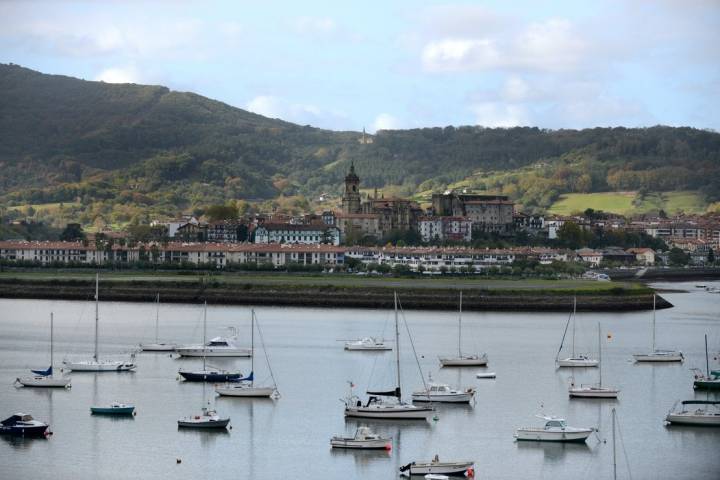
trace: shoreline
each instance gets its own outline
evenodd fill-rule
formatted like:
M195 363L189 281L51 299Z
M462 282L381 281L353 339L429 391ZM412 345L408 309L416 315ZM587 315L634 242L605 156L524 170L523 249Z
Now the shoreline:
M621 284L603 289L539 288L535 289L505 288L481 288L470 285L428 285L421 288L411 282L406 285L400 280L387 285L355 286L325 284L321 278L313 284L290 283L260 284L250 281L242 283L223 282L199 278L195 281L182 281L147 279L120 280L104 278L100 283L100 298L109 301L154 302L158 292L163 303L180 303L197 304L206 301L212 304L236 305L291 306L323 308L368 308L387 309L393 306L393 291L397 291L403 308L417 310L458 310L458 289L463 290L463 309L469 311L522 311L567 312L572 309L573 297L577 296L577 310L587 312L598 311L636 311L651 310L653 291L648 288L626 288ZM94 296L94 278L80 279L40 279L0 277L0 298L79 300L91 300ZM672 308L671 304L658 295L657 309Z

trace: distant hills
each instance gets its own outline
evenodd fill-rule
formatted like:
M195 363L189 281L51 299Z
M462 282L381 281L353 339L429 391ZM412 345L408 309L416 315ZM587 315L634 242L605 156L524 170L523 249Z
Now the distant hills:
M89 223L99 215L108 223L139 221L148 214L169 216L215 203L241 199L275 200L282 207L289 196L298 209L309 207L302 197L312 198L321 192L340 194L342 179L353 160L365 188L378 187L421 199L448 186L507 193L529 210L545 210L563 194L614 191L662 192L693 191L709 202L720 198L720 134L696 129L658 126L644 129L612 128L549 131L537 128L492 129L474 126L382 131L372 137L372 143L360 144L360 132L334 132L263 117L192 93L175 92L161 86L104 83L44 74L11 64L0 66L0 205L39 204L64 204L63 216L75 216Z

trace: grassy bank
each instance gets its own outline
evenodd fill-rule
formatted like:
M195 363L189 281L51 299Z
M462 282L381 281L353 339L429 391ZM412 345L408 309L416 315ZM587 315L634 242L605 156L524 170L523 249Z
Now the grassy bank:
M652 290L641 284L629 282L602 282L578 280L547 280L527 279L513 280L466 278L421 278L364 277L347 275L234 274L198 275L193 273L102 273L100 286L102 299L124 301L153 301L156 293L160 292L163 302L198 303L206 300L211 303L289 306L378 308L392 308L392 291L397 291L405 308L436 310L453 310L457 308L458 290L464 291L463 308L472 310L568 311L574 296L578 296L578 309L582 311L616 311L649 309L652 305ZM8 298L40 298L90 300L93 294L94 275L90 272L0 272L0 296ZM672 306L663 300L658 306L664 308Z

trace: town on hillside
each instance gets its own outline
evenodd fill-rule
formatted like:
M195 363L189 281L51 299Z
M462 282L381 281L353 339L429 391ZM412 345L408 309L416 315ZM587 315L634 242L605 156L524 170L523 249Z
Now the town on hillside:
M311 269L356 270L360 272L409 272L433 274L527 271L553 265L553 274L582 274L587 268L668 265L713 265L720 240L720 215L669 217L664 215L629 218L590 209L574 216L546 216L515 211L515 203L506 196L449 191L433 194L431 207L423 208L413 200L387 196L377 191L363 199L360 179L352 163L344 181L344 192L337 210L295 216L279 213L265 213L240 216L231 208L216 206L222 218L208 221L189 214L171 221L158 221L120 231L83 232L80 224L68 224L58 241L41 241L31 238L19 238L0 241L0 262L4 265L58 266L63 265L173 265L232 269Z

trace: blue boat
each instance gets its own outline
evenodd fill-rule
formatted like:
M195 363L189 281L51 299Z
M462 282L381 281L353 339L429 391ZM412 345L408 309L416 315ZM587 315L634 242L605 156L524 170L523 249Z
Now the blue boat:
M134 413L135 407L134 405L124 404L116 402L112 402L110 405L104 406L91 406L90 409L92 414L113 415L131 415Z
M179 373L186 381L195 382L207 382L211 383L228 382L236 382L244 380L241 372L231 372L223 370L208 370L186 371L180 370Z

